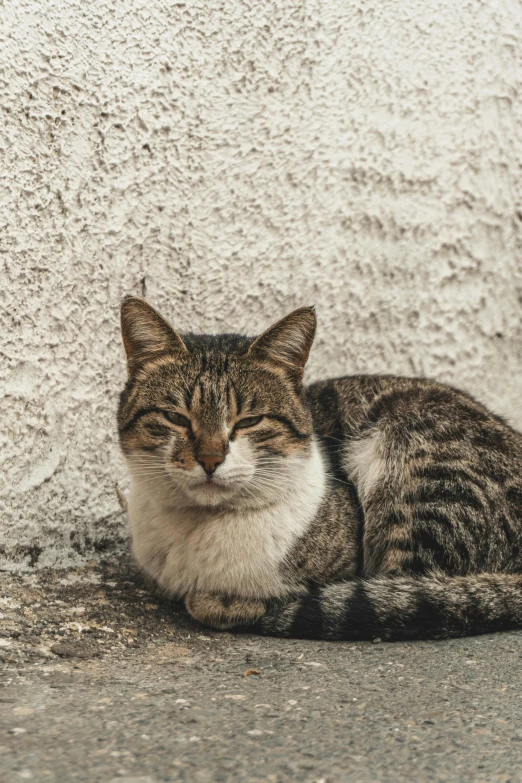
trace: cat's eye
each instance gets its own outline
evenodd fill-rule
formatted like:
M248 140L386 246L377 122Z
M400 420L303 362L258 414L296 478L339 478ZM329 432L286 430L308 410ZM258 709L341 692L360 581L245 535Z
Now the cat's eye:
M174 424L178 426L183 427L190 428L190 421L184 416L178 413L165 412L166 417Z
M254 416L252 417L247 417L242 419L235 424L235 429L239 429L248 428L252 427L260 423L264 416Z

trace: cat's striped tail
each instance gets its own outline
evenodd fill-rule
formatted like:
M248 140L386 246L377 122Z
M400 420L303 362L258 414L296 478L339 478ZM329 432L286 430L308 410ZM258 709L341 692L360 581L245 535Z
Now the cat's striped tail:
M522 627L522 574L504 574L500 573L453 577L445 575L376 577L367 579L359 579L317 588L287 604L272 605L267 612L249 631L260 634L299 638L334 640L364 640L379 638L386 640L427 639L472 635Z

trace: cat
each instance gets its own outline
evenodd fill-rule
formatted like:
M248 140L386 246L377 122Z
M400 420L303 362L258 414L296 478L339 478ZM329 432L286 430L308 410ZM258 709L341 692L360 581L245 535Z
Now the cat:
M299 307L259 336L178 334L147 302L126 296L121 311L122 335L127 358L128 380L121 396L118 414L119 438L131 478L129 514L134 556L140 568L170 596L183 600L190 615L206 626L271 635L338 640L443 638L522 627L522 436L465 392L431 380L383 375L350 376L303 385L303 373L317 327L314 308Z

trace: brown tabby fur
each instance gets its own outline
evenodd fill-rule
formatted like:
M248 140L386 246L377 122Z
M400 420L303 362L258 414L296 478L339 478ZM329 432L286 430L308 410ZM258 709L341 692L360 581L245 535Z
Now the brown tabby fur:
M311 523L288 551L279 569L285 588L281 594L253 597L192 592L185 596L187 609L198 619L216 627L245 626L260 633L330 639L421 638L466 635L522 626L522 436L465 392L426 379L385 376L350 376L302 386L302 373L314 335L316 318L311 308L300 308L256 340L238 335L178 335L151 307L130 297L122 305L122 328L129 364L129 380L121 397L118 420L122 449L130 457L155 453L172 440L170 458L180 469L193 470L205 454L214 454L225 463L232 441L247 437L256 453L283 460L297 454L306 459L315 438L319 442L327 471L327 489ZM193 429L181 432L167 417L170 411L191 419ZM232 429L239 420L263 414L266 418L250 430ZM230 436L223 432L224 417L231 424Z

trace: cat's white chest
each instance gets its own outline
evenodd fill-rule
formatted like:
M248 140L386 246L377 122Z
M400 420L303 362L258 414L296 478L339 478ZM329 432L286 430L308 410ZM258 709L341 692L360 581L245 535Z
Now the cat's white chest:
M181 596L192 590L262 597L281 595L285 589L279 572L281 564L294 539L273 514L249 512L241 515L230 513L212 519L195 522L190 516L184 518L183 512L163 514L148 522L132 524L134 552L138 561L153 578L171 594Z
M314 472L281 502L262 509L239 509L201 513L169 506L161 495L144 489L139 483L133 483L129 504L129 512L135 557L145 571L172 595L181 597L194 590L249 597L272 597L284 595L288 588L284 581L282 565L297 539L304 533L315 516L324 492L324 476L320 462Z

